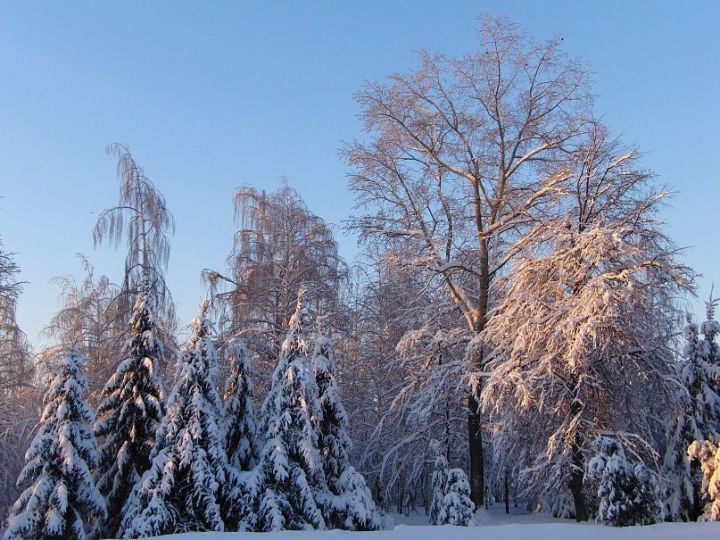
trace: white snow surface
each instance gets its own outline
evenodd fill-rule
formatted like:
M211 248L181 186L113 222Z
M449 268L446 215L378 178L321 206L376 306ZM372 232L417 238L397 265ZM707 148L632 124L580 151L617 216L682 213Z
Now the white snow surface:
M707 540L720 538L720 522L690 523L664 523L655 525L617 528L591 523L577 523L573 521L556 519L543 514L505 515L499 506L488 511L482 510L475 513L473 526L465 527L427 525L428 519L425 515L417 514L409 516L392 515L396 525L392 529L373 532L329 531L281 531L266 533L189 533L157 537L166 540L213 540L217 539L272 540L349 540L354 538L372 540L541 540L613 540L617 539L668 540L684 539Z

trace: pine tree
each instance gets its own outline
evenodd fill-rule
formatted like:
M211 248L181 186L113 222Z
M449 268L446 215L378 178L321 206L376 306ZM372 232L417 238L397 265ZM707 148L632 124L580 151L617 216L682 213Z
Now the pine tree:
M711 441L694 441L688 449L688 454L691 460L699 462L703 475L703 480L702 491L705 497L707 503L704 508L704 512L701 519L709 521L720 521L720 445Z
M130 321L130 336L125 345L125 358L102 390L94 431L99 440L103 441L100 447L100 459L96 474L99 490L106 497L108 517L99 530L102 537L109 537L118 534L122 508L133 488L150 465L150 456L155 444L155 432L164 415L164 390L157 371L162 359L162 343L158 338L154 312L149 295L143 293L136 301Z
M321 410L318 445L328 490L317 495L327 527L332 529L363 530L378 530L381 526L381 518L363 476L350 463L349 453L351 446L351 441L347 433L348 417L339 396L335 375L336 370L331 339L324 337L320 331L313 356L313 365Z
M255 494L257 519L256 528L261 531L314 528L325 529L326 525L320 510L316 503L316 494L327 490L318 445L317 424L320 420L321 411L316 397L317 391L302 330L302 320L306 315L301 294L298 298L296 309L290 320L289 332L282 346L271 389L262 405L264 444L252 489Z
M5 540L26 539L39 539L58 540L68 538L82 539L86 537L85 529L91 519L105 518L105 503L94 482L91 471L98 461L96 442L91 429L93 414L85 400L88 384L82 370L85 361L73 348L69 354L60 360L54 370L44 400L39 430L26 454L26 464L18 479L18 484L29 484L12 508Z
M587 464L586 481L596 482L598 505L596 520L601 523L614 526L646 525L655 523L662 518L662 510L656 478L643 463L633 465L628 461L621 443L609 437L598 437L594 444L596 454Z
M467 526L471 521L475 506L470 497L470 488L467 476L463 470L458 468L449 468L448 461L436 440L432 447L435 454L435 459L432 477L432 498L430 512L430 524L435 525L444 525Z
M680 378L683 385L683 392L678 397L678 412L670 424L668 442L664 462L664 474L668 478L665 497L665 510L669 518L675 519L695 521L703 511L702 494L703 476L699 462L692 462L688 459L687 450L694 441L717 440L720 435L720 396L716 380L720 380L720 360L713 359L713 355L718 346L714 343L716 322L713 317L714 303L712 299L708 302L708 320L701 325L702 333L689 317L684 332L686 343L683 350L684 359L680 371ZM704 334L704 340L699 337Z
M230 464L239 470L248 471L254 467L256 459L255 451L256 447L255 440L257 428L252 397L252 383L250 377L250 365L248 353L243 342L239 338L230 341L226 351L226 356L231 367L231 372L226 384L224 399L224 411L226 450Z
M224 431L222 426L221 403L216 387L217 359L211 336L212 327L205 314L207 305L203 304L199 315L192 323L193 334L179 359L176 382L168 400L167 412L158 429L150 468L135 487L123 510L121 529L124 538L158 535L191 530L224 531L223 515L227 508L225 493L235 485L224 447Z

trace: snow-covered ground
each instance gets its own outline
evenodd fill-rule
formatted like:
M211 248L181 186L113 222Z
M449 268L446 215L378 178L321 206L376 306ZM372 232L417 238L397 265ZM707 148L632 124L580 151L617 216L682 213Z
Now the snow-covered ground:
M288 531L261 534L253 533L192 533L161 537L167 540L254 539L265 540L350 540L354 538L372 540L574 540L612 540L616 539L671 540L679 539L716 540L720 537L720 522L710 523L665 523L652 526L620 528L614 528L587 523L579 524L571 521L554 519L548 516L536 514L505 515L499 506L488 511L482 510L476 513L474 527L455 527L449 526L435 527L427 525L427 517L419 513L412 516L392 515L396 524L393 529L375 532L317 531Z
M717 540L720 536L720 522L706 523L667 523L643 527L613 528L588 523L580 524L567 520L560 520L540 514L505 515L499 505L489 511L482 510L476 513L474 527L454 527L450 526L434 527L427 525L427 517L420 513L407 516L392 514L392 518L396 525L390 530L374 532L318 531L286 531L274 533L189 533L159 537L165 540L212 540L216 539L275 540L420 540L619 540L627 539L656 540L680 540L684 539L703 540ZM0 527L0 539L5 531Z

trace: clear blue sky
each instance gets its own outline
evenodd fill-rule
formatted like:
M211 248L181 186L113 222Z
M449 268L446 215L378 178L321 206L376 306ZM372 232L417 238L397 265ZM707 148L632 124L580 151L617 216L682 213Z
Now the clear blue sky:
M0 196L0 233L6 249L15 252L28 286L20 302L19 321L33 340L57 309L58 286L49 282L54 275L82 272L76 253L88 254L99 271L119 280L122 256L107 249L94 250L90 233L98 212L117 201L114 161L103 152L107 142L127 142L148 175L163 192L178 223L167 276L183 323L189 320L204 292L198 273L204 267L224 268L233 233L231 194L241 182L273 190L285 174L313 211L338 226L350 213L354 201L347 189L346 166L337 158L338 145L359 134L358 109L351 96L364 81L415 66L415 50L422 48L453 54L473 50L477 16L484 12L509 16L538 38L562 35L567 53L582 58L594 73L598 110L618 135L644 149L646 163L677 193L665 215L669 231L678 244L689 247L684 259L707 277L700 279L700 295L707 295L712 279L720 282L719 219L720 173L720 41L718 37L720 2L579 1L444 1L208 2L150 1L98 2L0 0ZM355 240L338 233L343 254L351 260L357 251Z

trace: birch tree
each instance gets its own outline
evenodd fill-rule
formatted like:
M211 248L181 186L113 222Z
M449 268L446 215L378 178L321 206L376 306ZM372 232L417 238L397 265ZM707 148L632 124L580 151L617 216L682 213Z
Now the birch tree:
M93 230L93 239L96 246L106 242L117 249L125 241L127 251L125 260L120 300L126 323L129 318L137 296L148 291L156 308L161 329L165 332L164 338L169 341L175 326L174 304L165 282L165 275L170 253L170 243L168 235L174 233L175 227L174 219L168 208L164 197L145 174L143 168L136 162L127 146L117 143L107 146L107 152L117 158L117 174L120 185L120 195L117 205L101 213Z
M18 495L15 482L23 465L23 457L39 413L36 403L40 397L34 384L35 374L30 345L25 334L19 327L16 316L17 302L22 291L24 283L18 279L19 268L12 254L3 250L0 243L0 516L5 516L7 508L11 505Z
M567 161L585 131L590 98L584 69L561 52L559 38L544 42L530 40L508 20L485 18L481 21L477 51L456 59L422 52L419 67L408 74L393 74L384 82L369 82L357 95L368 136L365 142L356 141L344 147L344 154L351 167L350 184L363 211L351 223L365 242L381 244L403 264L420 269L428 278L439 277L458 312L458 323L475 336L485 329L495 281L515 255L514 242L540 217L568 176ZM474 391L468 399L468 430L471 491L474 502L480 506L484 495L482 419ZM486 350L476 346L468 359L471 371L483 371L486 363Z

